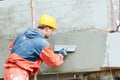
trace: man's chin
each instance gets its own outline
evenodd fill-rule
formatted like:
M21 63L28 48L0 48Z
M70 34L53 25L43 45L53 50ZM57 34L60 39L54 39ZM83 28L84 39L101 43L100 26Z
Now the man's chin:
M50 38L47 36L45 36L45 38Z

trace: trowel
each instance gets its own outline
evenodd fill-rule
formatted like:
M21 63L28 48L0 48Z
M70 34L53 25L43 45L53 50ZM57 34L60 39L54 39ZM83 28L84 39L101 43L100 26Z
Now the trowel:
M74 53L76 49L76 45L54 45L53 50L55 51L53 52L58 52L62 49L64 48L68 53Z

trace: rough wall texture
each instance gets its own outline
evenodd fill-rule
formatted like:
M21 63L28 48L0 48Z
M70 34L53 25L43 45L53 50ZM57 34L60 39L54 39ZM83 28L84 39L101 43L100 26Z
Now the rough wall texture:
M107 13L107 0L102 0L98 1L94 0L62 0L58 1L54 0L50 1L51 0L35 0L35 13L36 23L39 17L40 16L45 13L49 14L55 17L57 21L57 25L59 29L67 29L71 27L78 27L82 29L89 28L98 28L102 29L103 28L108 27L107 18L108 20ZM1 35L5 34L6 35L10 35L10 34L14 35L19 32L23 30L28 27L31 27L32 22L31 21L31 11L29 3L31 2L24 0L17 1L19 0L12 0L12 2L9 0L2 1L0 1L1 6L0 7L0 25L1 23L0 32L3 34L0 34Z
M63 65L60 67L56 69L53 69L47 66L43 65L40 72L44 74L54 73L58 73L75 72L83 72L95 70L99 70L102 66L105 58L104 54L106 50L106 37L105 33L102 32L98 30L94 31L87 31L75 32L63 33L52 36L52 40L51 38L50 41L51 45L62 45L60 44L65 45L76 45L77 47L76 51L74 52L76 53L69 53Z
M55 43L58 44L76 44L78 48L76 53L68 55L68 59L66 59L65 64L66 65L61 66L61 68L52 71L58 72L70 72L74 71L75 72L78 70L82 70L85 68L97 68L102 65L102 62L104 59L105 43L104 45L106 38L106 34L103 33L99 31L97 33L96 29L94 32L94 28L102 29L108 27L107 5L107 0L98 0L100 1L94 0L51 0L35 0L35 12L36 16L35 17L37 23L37 20L42 14L47 13L51 15L56 18L57 21L58 31L56 31L56 33L59 32L62 34L58 35L54 35L56 38L55 39ZM29 1L25 0L11 0L13 1L7 0L2 0L4 1L0 1L0 44L0 59L2 59L2 61L0 63L0 77L4 76L3 75L3 69L2 65L9 54L8 47L10 40L14 38L18 33L24 30L29 27L31 27L32 22L31 21L31 13L29 3ZM80 32L73 33L75 34L68 33L65 35L61 33L65 31L69 32L68 30L74 31L74 30L78 29L81 31ZM96 56L94 61L94 55L99 55L100 61L95 63L95 59L97 62L97 60ZM45 68L49 71L47 73L49 73L53 72L47 67ZM69 66L71 62L74 63L73 67ZM85 31L86 29L90 29L92 31ZM81 65L79 62L79 61L85 64ZM90 60L91 64L89 64L88 60ZM46 73L46 72L44 68L43 69ZM83 31L84 32L81 32L82 29ZM95 65L92 67L90 66ZM81 56L81 58L78 57ZM80 68L78 67L79 65L80 67ZM83 61L84 59L84 63Z
M3 65L5 61L5 60L9 54L8 47L7 46L9 45L10 41L9 40L1 39L0 40L0 44L1 42L0 47L0 60L1 58L0 65L0 79L3 75Z
M119 56L120 50L120 42L119 44L120 38L120 33L114 33L112 34L108 34L106 41L106 47L107 45L106 52L106 56L108 56L108 59L105 60L105 61L110 63L108 64L105 63L104 66L109 66L107 65L114 67L120 67L120 62L118 61L120 58L120 54Z

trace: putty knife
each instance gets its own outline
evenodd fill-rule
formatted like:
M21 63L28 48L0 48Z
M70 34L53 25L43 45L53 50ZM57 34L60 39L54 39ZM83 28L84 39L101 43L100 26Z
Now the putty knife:
M53 47L54 51L55 52L59 52L60 50L60 49L64 48L67 52L71 53L75 52L76 48L76 45L54 45L54 49Z

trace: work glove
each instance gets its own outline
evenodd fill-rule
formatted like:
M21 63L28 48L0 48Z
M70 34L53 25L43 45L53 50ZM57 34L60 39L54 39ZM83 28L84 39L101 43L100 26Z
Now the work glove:
M65 59L67 55L66 49L62 48L62 50L61 48L58 54L60 54L64 57L62 58Z

